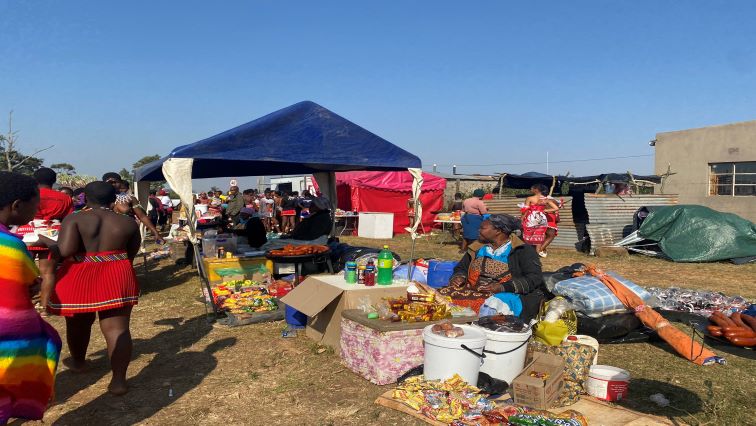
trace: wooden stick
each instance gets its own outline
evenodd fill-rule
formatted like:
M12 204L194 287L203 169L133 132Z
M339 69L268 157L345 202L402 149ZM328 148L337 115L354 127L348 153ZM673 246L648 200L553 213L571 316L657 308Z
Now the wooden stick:
M548 196L551 197L556 184L556 176L552 176L552 182Z

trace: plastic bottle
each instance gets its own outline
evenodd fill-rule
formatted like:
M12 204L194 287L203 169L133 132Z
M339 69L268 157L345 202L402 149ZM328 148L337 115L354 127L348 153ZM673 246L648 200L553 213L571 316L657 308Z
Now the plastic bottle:
M364 286L374 286L376 283L376 270L374 262L371 259L366 266L364 274Z
M358 280L357 279L357 266L356 262L351 261L346 263L345 268L345 280L347 284L356 284Z
M364 284L364 278L366 267L365 265L359 265L357 268L357 272L358 284Z
M384 247L378 255L377 276L377 284L382 285L391 285L393 281L393 256L390 250L388 245L384 245Z

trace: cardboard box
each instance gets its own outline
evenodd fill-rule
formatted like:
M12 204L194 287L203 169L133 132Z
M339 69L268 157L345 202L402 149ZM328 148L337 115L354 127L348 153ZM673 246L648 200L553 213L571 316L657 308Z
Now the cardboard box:
M564 359L558 356L542 353L536 353L534 358L514 380L511 387L514 399L517 404L537 409L545 410L550 408L559 395L563 385ZM529 372L534 371L550 374L546 381L540 378L530 377Z
M346 309L357 309L363 299L372 304L379 302L382 298L393 297L398 297L406 295L407 284L394 284L387 286L377 286L367 287L363 285L351 284L346 284L342 275L313 275L306 279L289 293L281 299L283 303L307 315L309 319L306 331L308 337L324 345L340 350L342 312Z

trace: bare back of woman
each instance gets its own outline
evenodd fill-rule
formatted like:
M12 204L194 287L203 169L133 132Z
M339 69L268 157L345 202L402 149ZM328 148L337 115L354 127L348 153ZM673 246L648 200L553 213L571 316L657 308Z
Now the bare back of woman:
M129 259L133 260L139 249L141 241L139 229L135 221L128 216L116 213L110 210L100 209L94 209L71 217L66 229L62 230L59 247L62 255L70 254L116 251L127 251ZM69 237L63 233L67 231L78 234L78 239L73 234ZM60 244L67 243L65 247Z

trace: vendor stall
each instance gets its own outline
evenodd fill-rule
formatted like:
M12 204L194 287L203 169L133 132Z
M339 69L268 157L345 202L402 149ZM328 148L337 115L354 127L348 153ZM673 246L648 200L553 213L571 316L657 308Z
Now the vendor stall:
M413 176L406 171L396 172L348 172L336 174L338 202L339 208L345 211L393 213L391 225L394 234L401 234L407 232L405 228L412 225L414 210L408 202L412 197ZM433 174L422 172L423 185L419 195L419 201L424 208L421 217L423 229L430 230L433 224L434 216L433 212L443 210L443 196L446 185L445 179Z
M232 129L194 143L177 147L166 156L137 170L136 177L139 197L146 197L149 181L166 180L179 196L189 216L188 224L192 229L191 236L196 258L201 258L195 231L196 215L193 203L192 179L233 176L299 174L313 174L323 195L334 203L336 199L336 171L394 171L421 168L421 163L419 158L321 106L308 100L282 109ZM202 262L198 262L199 272L207 291L211 291L207 273Z

